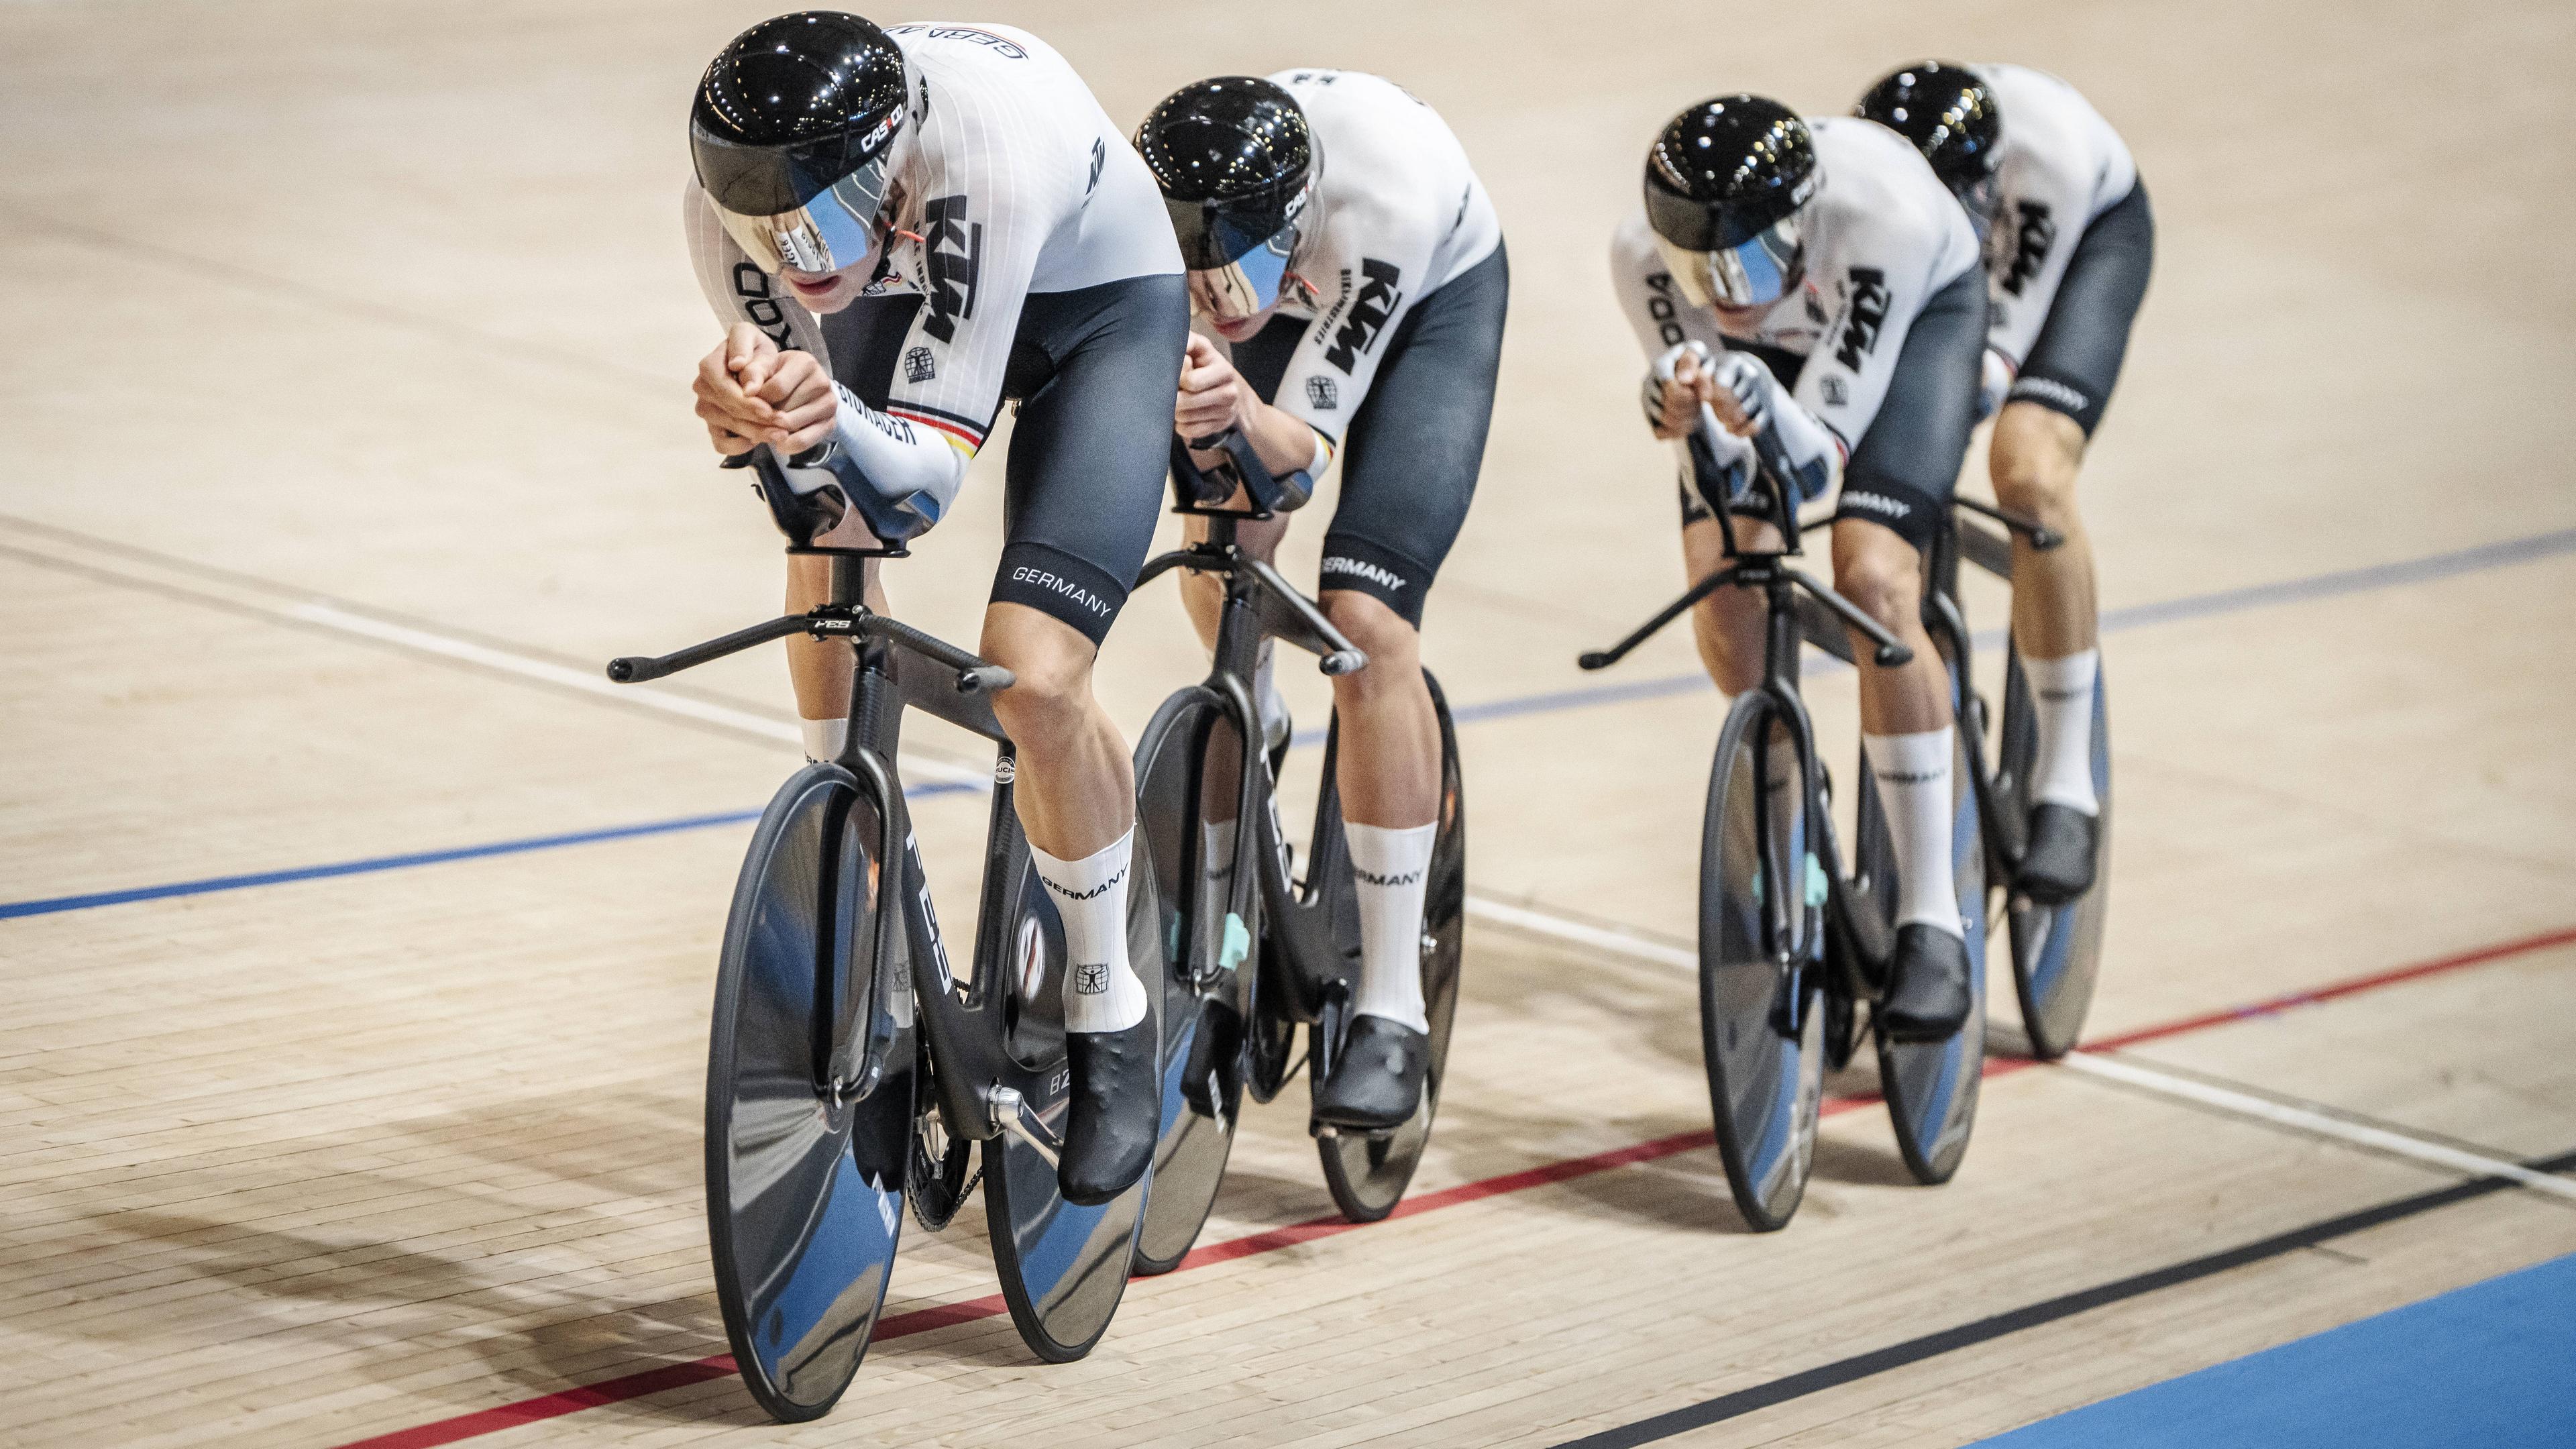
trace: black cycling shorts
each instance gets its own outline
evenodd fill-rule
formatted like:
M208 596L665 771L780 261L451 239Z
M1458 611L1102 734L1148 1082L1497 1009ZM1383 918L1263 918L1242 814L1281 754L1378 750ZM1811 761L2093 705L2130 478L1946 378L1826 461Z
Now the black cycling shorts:
M1476 487L1493 407L1508 294L1508 262L1499 242L1493 254L1420 300L1396 327L1370 389L1341 442L1341 498L1325 537L1319 591L1348 590L1374 596L1419 629L1426 595L1460 530ZM1285 370L1311 320L1281 316L1231 351L1235 368L1265 401L1273 401Z
M1189 306L1184 278L1173 274L1135 277L1069 292L1032 294L1025 298L1005 374L1003 396L1019 403L1006 466L1005 539L990 598L1038 609L1100 643L1123 605L1146 556L1163 504L1172 410L1188 330ZM820 319L838 379L873 407L885 407L900 349L921 297L908 292L867 297Z
M1987 305L1984 272L1973 268L1936 292L1914 319L1902 344L1886 395L1845 468L1834 520L1860 519L1886 526L1925 551L1945 526L1974 422L1986 332ZM1769 366L1783 388L1793 388L1805 358L1770 347L1745 346ZM1680 488L1684 523L1713 516L1686 474ZM1738 515L1765 513L1759 501L1745 501L1731 508Z
M2146 190L2141 181L2121 200L2092 220L2078 241L2040 333L2007 394L2007 401L2031 401L2075 419L2088 438L2099 424L2122 367L2132 324L2147 289L2153 259L2154 225Z

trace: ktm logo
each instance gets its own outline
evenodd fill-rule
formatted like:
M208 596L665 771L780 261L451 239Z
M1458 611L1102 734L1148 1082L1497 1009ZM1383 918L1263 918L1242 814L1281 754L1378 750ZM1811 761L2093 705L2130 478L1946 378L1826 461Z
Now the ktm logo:
M931 199L926 205L923 224L930 318L921 325L924 332L943 343L953 341L956 321L973 316L980 269L982 224L966 221L967 199L960 194Z
M1858 372L1863 356L1873 350L1884 323L1891 298L1882 270L1875 268L1853 268L1850 274L1851 293L1846 312L1846 321L1835 355L1836 360L1847 369Z
M2012 259L2002 285L2007 294L2018 297L2044 264L2058 232L2050 208L2042 202L2023 201L2016 204L2018 219Z
M1398 266L1375 259L1363 259L1361 270L1364 280L1346 318L1324 355L1326 361L1349 376L1360 354L1370 351L1403 298L1396 288L1401 274Z

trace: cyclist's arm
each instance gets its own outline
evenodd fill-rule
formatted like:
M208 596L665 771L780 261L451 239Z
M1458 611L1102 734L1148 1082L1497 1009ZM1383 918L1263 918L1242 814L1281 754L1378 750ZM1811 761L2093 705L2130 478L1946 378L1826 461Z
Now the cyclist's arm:
M1751 482L1751 445L1723 430L1705 404L1700 406L1698 427L1673 434L1662 426L1662 392L1683 350L1696 352L1702 372L1709 371L1727 356L1725 340L1711 314L1683 300L1653 242L1640 208L1614 232L1610 256L1613 287L1648 364L1640 389L1640 404L1649 430L1673 443L1684 483L1699 482L1702 495L1735 496Z
M1456 209L1442 205L1433 216L1419 196L1366 195L1343 198L1311 251L1312 283L1319 291L1319 314L1289 358L1270 407L1309 428L1318 450L1311 472L1319 476L1345 441L1349 424L1368 395L1396 331L1436 280L1428 275L1442 226ZM1294 439L1282 429L1279 442L1294 453Z

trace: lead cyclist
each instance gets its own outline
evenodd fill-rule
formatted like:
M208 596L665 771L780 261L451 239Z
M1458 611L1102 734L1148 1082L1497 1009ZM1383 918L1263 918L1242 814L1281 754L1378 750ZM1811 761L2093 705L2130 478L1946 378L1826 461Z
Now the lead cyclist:
M1790 468L1784 483L1814 502L1839 485L1831 541L1836 586L1914 652L1911 664L1886 669L1858 646L1863 745L1897 853L1897 934L1880 1021L1897 1040L1941 1040L1957 1032L1973 1006L1963 909L1953 883L1955 733L1947 675L1921 621L1927 574L1919 558L1948 523L1949 505L1971 430L1987 307L1974 232L1923 159L1886 129L1852 118L1803 119L1771 99L1739 94L1708 99L1674 117L1648 152L1641 205L1612 238L1613 281L1650 365L1642 395L1648 426L1680 450L1685 561L1695 582L1727 563L1714 509L1747 510L1758 441ZM1749 590L1720 589L1694 609L1694 631L1713 681L1730 696L1759 685L1762 676L1764 600ZM1738 540L1757 550L1780 546L1775 526L1750 516L1733 521Z
M765 444L787 460L794 489L831 527L817 542L857 546L918 535L947 512L1005 397L1022 401L1006 471L1006 532L979 648L1017 678L992 702L1018 753L1018 808L1036 870L1060 909L1069 957L1063 991L1072 1092L1058 1177L1067 1200L1096 1205L1133 1185L1148 1168L1158 1126L1158 1052L1144 985L1128 960L1126 906L1135 794L1127 745L1091 693L1094 656L1136 579L1159 516L1169 410L1189 314L1180 260L1153 182L1078 76L1041 40L1012 28L923 23L885 29L848 13L809 10L763 22L734 39L706 70L689 122L695 173L683 205L699 282L729 335L700 363L694 391L714 449L731 457ZM847 740L851 652L845 642L790 638L789 664L809 758L835 759ZM827 599L828 559L790 557L786 607L801 612ZM866 571L869 605L886 606L873 560Z
M1390 1130L1414 1116L1427 1076L1429 1029L1421 981L1422 927L1440 791L1441 739L1418 648L1425 597L1461 526L1476 487L1493 404L1508 292L1508 267L1498 218L1460 143L1433 110L1388 80L1355 71L1301 69L1197 81L1162 101L1140 126L1135 143L1162 190L1186 263L1195 325L1168 426L1190 442L1239 433L1275 475L1313 481L1340 460L1341 498L1324 540L1319 596L1327 615L1368 657L1366 668L1334 679L1339 788L1361 922L1362 969L1346 1046L1312 1100L1318 1120L1358 1131ZM1210 575L1189 575L1183 598L1212 648L1223 587ZM1270 744L1285 741L1288 720L1271 686L1265 652L1256 684ZM1288 526L1282 518L1239 525L1238 542L1267 560ZM1209 823L1209 868L1220 880L1232 869L1233 823Z
M2134 161L2116 130L2067 82L2026 67L1925 61L1893 71L1864 94L1856 114L1894 129L1914 144L1967 211L1985 241L1989 322L1980 413L1997 413L1989 449L1996 499L2062 535L2062 545L2042 552L2014 535L2012 626L2036 702L2037 746L2027 853L2014 884L2039 904L2063 904L2090 889L2097 869L2099 808L2091 767L2093 705L2099 660L2094 562L2074 496L2078 470L2117 379L2153 262L2153 216Z

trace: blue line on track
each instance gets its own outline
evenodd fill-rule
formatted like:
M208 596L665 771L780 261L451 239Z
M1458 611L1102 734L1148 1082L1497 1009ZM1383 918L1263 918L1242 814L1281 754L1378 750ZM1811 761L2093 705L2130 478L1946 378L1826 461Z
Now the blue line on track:
M2431 556L2106 611L2100 622L2105 633L2449 578L2576 551L2576 527ZM742 823L757 819L759 811L732 812L275 871L216 877L144 887L0 904L1 920L332 877L376 872ZM1671 696L1710 688L1704 674L1691 673L1463 705L1453 709L1455 722L1465 724ZM973 788L956 782L910 787L912 798L964 792ZM1320 745L1323 731L1310 728L1294 736L1298 746ZM1999 646L2003 631L1989 629L1976 638L1980 649ZM1828 657L1816 668L1848 668Z
M2555 1449L2576 1443L2576 1401L2567 1390L2576 1370L2576 1255L2571 1255L2091 1405L1983 1442L1994 1449L2194 1449L2241 1445L2275 1449L2444 1449L2468 1444L2485 1449Z

